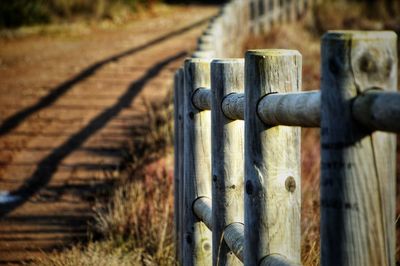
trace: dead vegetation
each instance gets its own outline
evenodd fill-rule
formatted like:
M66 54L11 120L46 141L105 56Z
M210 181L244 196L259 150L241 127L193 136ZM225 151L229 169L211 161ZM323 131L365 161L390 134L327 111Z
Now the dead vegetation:
M173 135L172 130L173 122L172 117L173 109L171 95L169 93L163 102L155 104L144 100L147 116L142 127L136 128L125 161L125 170L120 173L117 184L113 187L109 197L99 199L95 207L95 221L89 234L100 235L100 239L96 241L92 240L85 244L77 245L66 251L50 254L34 262L33 265L58 265L63 266L78 265L175 265L175 249L173 241L173 174L172 141Z

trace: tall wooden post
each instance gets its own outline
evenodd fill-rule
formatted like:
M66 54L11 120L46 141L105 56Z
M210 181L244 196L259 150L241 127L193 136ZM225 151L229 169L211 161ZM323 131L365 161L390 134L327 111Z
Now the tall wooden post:
M271 28L271 17L272 13L271 6L271 0L261 0L263 3L264 12L261 18L262 24L262 33L265 34L269 32Z
M259 3L258 5L259 0L251 0L249 1L250 7L250 13L251 27L251 31L253 35L258 36L260 33L259 13Z
M245 239L244 262L248 266L258 265L267 256L271 254L278 254L294 262L300 262L300 213L301 209L300 162L300 128L283 126L268 126L261 121L257 112L257 106L260 100L264 95L275 92L295 92L301 90L301 56L299 52L291 50L255 50L246 52L245 61L245 95L246 99L245 124Z
M232 93L243 92L244 88L244 59L227 59L225 60L215 60L211 62L212 120L212 185L213 245L213 265L243 265L240 261L230 250L224 240L223 232L226 227L233 223L238 222L243 223L243 212L244 154L244 122L239 120L232 120L227 118L223 113L221 104L226 96Z
M272 0L274 1L274 5L273 12L274 13L273 18L273 24L276 25L277 25L282 22L282 18L281 14L282 10L281 1L283 0Z
M296 21L297 17L297 9L298 1L300 0L289 0L287 3L289 11L288 11L289 13L288 18L289 22L293 22Z
M211 116L210 111L200 111L192 104L192 95L195 90L200 87L210 87L210 60L206 59L189 59L185 61L184 72L184 155L184 183L183 220L181 229L184 234L183 249L183 265L211 265L212 261L212 238L210 230L201 222L195 217L192 206L195 200L200 197L211 197L211 149L210 145L211 135Z
M352 107L353 99L373 88L383 90L394 91L397 87L397 56L396 35L391 32L375 32L345 31L341 32L329 32L322 37L321 138L321 265L395 265L395 148L396 135L380 132L372 132L358 124L352 117Z
M181 230L182 220L182 216L181 212L183 204L182 205L183 196L182 198L183 164L184 159L183 154L184 149L183 146L184 143L183 138L183 108L184 104L183 101L184 85L183 68L177 70L174 79L174 208L175 234L176 252L176 256L179 262L182 263L181 249L182 245Z

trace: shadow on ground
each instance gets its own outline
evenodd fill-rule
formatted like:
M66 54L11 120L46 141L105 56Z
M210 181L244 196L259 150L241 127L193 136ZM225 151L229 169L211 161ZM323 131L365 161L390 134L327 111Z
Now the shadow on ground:
M92 184L63 184L59 186L48 186L49 183L65 158L78 149L86 149L81 147L91 136L103 128L124 109L130 107L132 102L141 90L164 69L170 64L187 56L187 51L181 50L172 55L161 60L148 69L142 76L132 82L126 90L119 97L115 103L101 111L79 131L70 135L66 141L54 149L42 160L37 164L34 173L17 189L8 194L16 200L0 203L0 221L15 225L51 225L51 229L39 231L25 230L1 232L0 242L12 243L31 240L35 234L41 234L43 241L58 241L57 237L42 237L47 234L61 233L69 228L74 228L74 232L82 237L86 237L87 223L93 220L92 214L87 211L79 211L69 214L35 215L23 215L19 214L7 215L29 200L34 203L60 201L64 193L77 194L86 201L91 201L94 193L111 185L107 182ZM147 43L99 61L88 67L71 79L54 88L51 92L36 103L18 112L5 120L0 126L0 136L9 134L29 117L43 109L48 108L74 86L93 75L100 69L110 63L115 62L123 58L182 34L207 22L211 18L207 18L155 39ZM113 152L113 156L120 156L120 152L113 150L93 149L89 152L109 154ZM84 165L85 170L93 170L104 169L105 165ZM0 264L18 262L0 258ZM40 197L32 197L40 190ZM20 234L19 239L12 236L16 233ZM0 249L0 253L8 251ZM29 251L28 249L24 247L23 251ZM24 233L28 237L21 237ZM50 249L58 248L55 246ZM45 252L51 250L43 250Z

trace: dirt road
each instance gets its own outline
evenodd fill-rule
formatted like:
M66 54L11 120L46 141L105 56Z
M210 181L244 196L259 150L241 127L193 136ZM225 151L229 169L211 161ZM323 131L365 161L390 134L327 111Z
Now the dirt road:
M172 85L172 77L175 70L194 47L196 39L204 28L207 20L216 13L216 7L181 7L160 17L144 19L116 29L96 30L78 37L32 37L25 39L0 41L0 219L0 264L10 264L29 259L86 237L87 225L92 216L93 191L107 185L108 176L113 175L122 159L122 150L129 140L132 128L143 122L143 97L153 101L161 98Z

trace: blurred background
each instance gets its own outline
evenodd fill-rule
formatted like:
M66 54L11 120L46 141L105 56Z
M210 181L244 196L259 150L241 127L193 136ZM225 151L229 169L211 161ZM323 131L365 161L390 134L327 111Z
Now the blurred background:
M125 122L124 141L122 147L99 150L104 158L111 151L122 163L105 171L101 161L91 164L106 173L106 186L88 186L93 190L84 198L91 203L84 213L94 212L89 218L80 222L85 232L83 238L68 240L69 244L42 254L32 265L132 265L176 265L173 229L173 176L172 172L173 136L172 124L173 110L171 93L173 74L182 64L183 59L195 49L196 39L206 27L207 20L218 12L218 7L226 1L156 0L0 0L0 116L1 128L10 116L35 128L39 120L44 129L50 123L56 124L45 111L59 106L56 101L64 101L65 114L56 109L56 117L77 112L75 120L88 114L89 102L79 100L92 97L93 116L116 107L113 102L127 96L119 89L151 91L155 94L162 90L168 92L164 99L142 100L141 113L138 120ZM264 35L248 38L243 45L242 55L247 49L262 48L298 49L303 57L303 90L314 90L320 88L320 36L331 29L392 30L400 35L400 0L315 0L309 12L297 22L276 25ZM319 129L302 129L302 265L319 265L319 184L320 166ZM6 166L12 163L17 152L22 153L28 145L18 139L19 127L5 133L0 131L0 188L4 190ZM397 143L397 263L400 262L399 198L400 170L400 147ZM74 142L84 141L76 138L68 144L49 148L58 161L60 147L68 150L67 156L82 148ZM15 220L0 219L0 246L16 236L9 237L8 228ZM70 228L77 227L74 221L82 212L61 223L68 236ZM53 220L34 216L33 222L54 226ZM62 128L58 134L70 130L70 120L65 120L57 129ZM88 119L72 131L87 130ZM74 187L74 193L80 196L85 188ZM102 122L105 126L112 123L114 117ZM74 34L64 39L64 33L72 30ZM85 30L76 32L76 25L82 25ZM35 112L31 120L25 109ZM42 201L57 201L47 195ZM52 139L38 142L52 143ZM43 105L42 99L51 100ZM156 61L167 56L168 60ZM123 102L121 110L128 105ZM24 227L26 220L20 219ZM6 106L12 102L12 109ZM70 94L62 94L70 89ZM43 132L33 132L40 136Z
M122 21L127 19L135 13L145 10L152 10L156 4L164 3L167 4L187 4L191 3L202 4L218 4L224 2L220 0L191 1L189 0L99 0L4 0L0 2L0 27L5 28L12 28L29 25L54 23L65 22L70 22L79 20L88 21L94 21L104 19L108 19L114 21Z
M170 4L220 4L226 2L221 0L204 0L200 1L184 0L4 0L0 2L0 28L13 28L28 25L68 22L79 20L89 21L102 19L119 20L127 18L134 13L144 9L152 9L155 4L163 3ZM400 2L395 0L317 0L314 11L318 22L316 26L323 28L351 27L356 26L380 28L386 23L391 23L400 15ZM374 23L369 22L373 19Z

